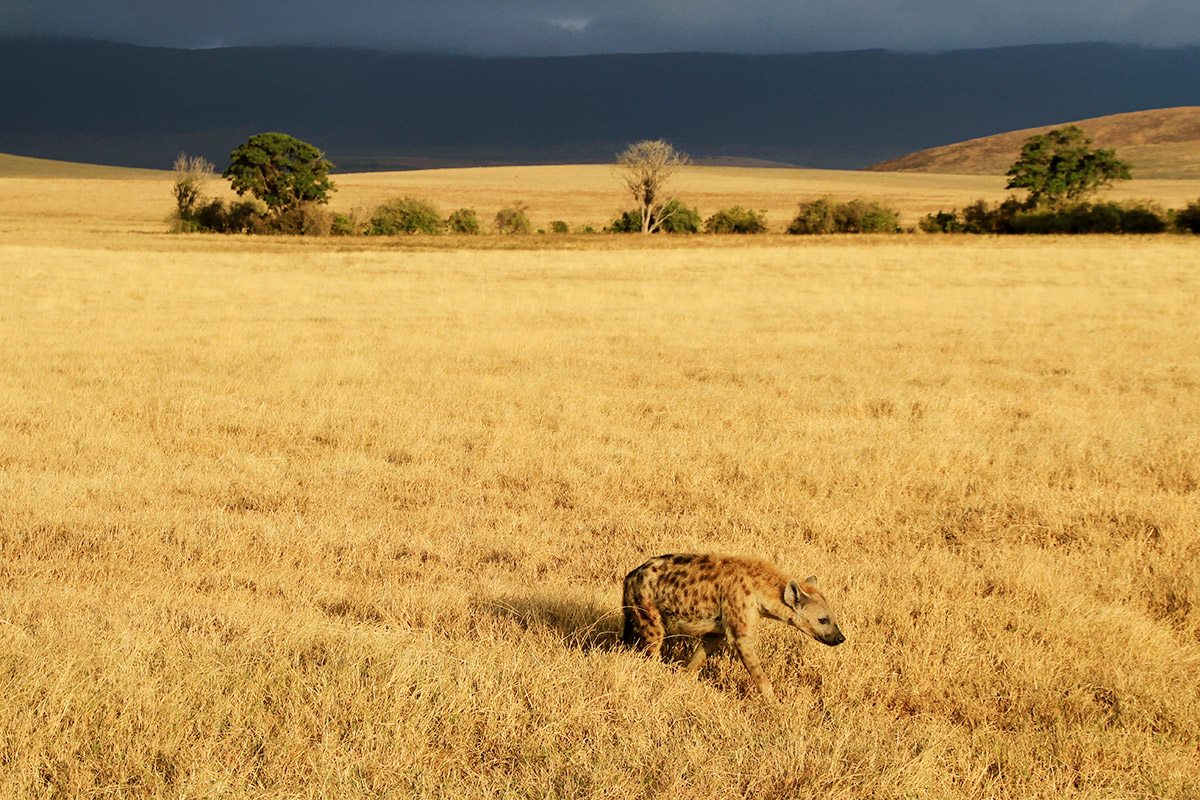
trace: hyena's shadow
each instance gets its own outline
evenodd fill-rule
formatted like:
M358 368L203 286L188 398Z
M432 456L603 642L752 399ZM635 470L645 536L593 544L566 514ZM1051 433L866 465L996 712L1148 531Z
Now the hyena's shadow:
M489 615L497 620L517 625L523 630L544 632L558 639L566 646L584 651L599 650L611 651L621 647L623 613L619 607L604 606L591 602L528 595L524 596L500 596L479 600L477 613Z

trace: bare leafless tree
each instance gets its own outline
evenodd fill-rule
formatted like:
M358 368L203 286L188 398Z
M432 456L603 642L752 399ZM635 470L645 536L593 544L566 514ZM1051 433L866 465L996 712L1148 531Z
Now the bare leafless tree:
M173 163L174 177L173 191L180 219L187 219L192 216L201 197L204 184L214 174L215 166L202 156L190 156L182 152Z
M620 170L620 178L638 206L641 217L641 229L643 233L653 233L664 223L668 214L664 214L664 208L670 200L666 193L666 187L669 181L678 170L691 162L686 154L676 151L670 143L664 140L644 140L629 145L617 158L616 164Z

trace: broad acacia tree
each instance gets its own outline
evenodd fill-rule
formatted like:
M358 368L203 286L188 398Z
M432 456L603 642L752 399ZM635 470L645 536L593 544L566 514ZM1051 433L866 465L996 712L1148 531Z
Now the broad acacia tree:
M637 204L641 222L641 233L651 233L659 229L672 215L667 207L670 200L666 193L666 186L673 175L681 168L690 164L689 156L675 150L672 145L664 140L644 140L629 145L617 158L616 163L620 171L621 180Z
M1117 180L1131 178L1130 165L1116 157L1114 149L1092 149L1092 140L1077 126L1071 125L1030 137L1023 145L1020 156L1007 173L1009 180L1006 188L1028 190L1030 203L1035 206L1060 208L1082 199Z
M230 180L232 188L240 195L249 192L267 206L268 212L277 219L307 203L326 203L334 187L327 174L333 166L315 146L283 133L268 132L254 135L231 153L231 164L221 175Z

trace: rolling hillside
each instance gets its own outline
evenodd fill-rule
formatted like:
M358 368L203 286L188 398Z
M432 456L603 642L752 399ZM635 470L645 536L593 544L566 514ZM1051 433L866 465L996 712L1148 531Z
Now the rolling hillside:
M153 170L37 158L0 153L0 178L71 179L122 179L162 177L164 173L159 170Z
M1111 115L1080 120L1073 123L1084 129L1099 146L1116 149L1119 156L1132 163L1135 177L1189 179L1200 178L1200 106L1185 106ZM1019 153L1022 143L1029 137L1069 123L1027 128L923 150L874 165L870 169L875 171L991 175L1004 175Z

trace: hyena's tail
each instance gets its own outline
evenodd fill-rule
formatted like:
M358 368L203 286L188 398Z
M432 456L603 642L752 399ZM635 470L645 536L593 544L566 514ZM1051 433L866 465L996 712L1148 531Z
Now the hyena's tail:
M624 612L624 627L622 641L624 646L632 648L637 644L638 638L635 625L633 610L630 606L626 605L623 610Z
M637 587L641 580L640 569L633 571L626 576L623 587L623 604L624 626L622 641L625 646L631 648L637 645L641 639L640 632L635 613L635 607L637 603Z

